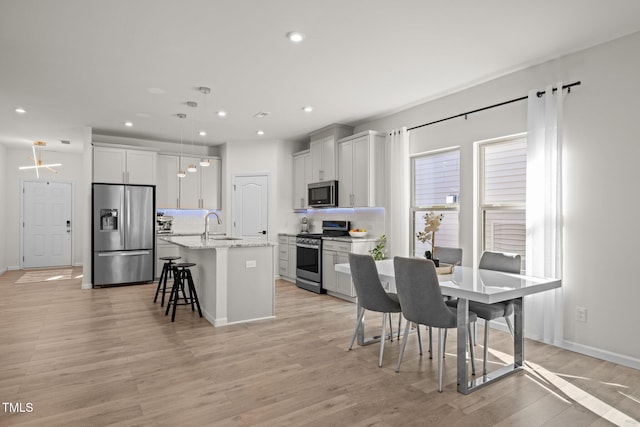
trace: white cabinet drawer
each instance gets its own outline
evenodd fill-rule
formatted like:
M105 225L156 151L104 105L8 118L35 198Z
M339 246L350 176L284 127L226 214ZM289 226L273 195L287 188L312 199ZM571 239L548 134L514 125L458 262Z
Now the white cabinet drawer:
M282 235L281 234L278 238L278 241L280 245L286 245L289 243L289 239L288 236Z
M279 245L279 259L282 261L288 261L289 257L289 248L288 244L282 245L283 244Z
M296 237L294 236L288 236L288 244L290 245L294 245L295 247L296 241Z
M347 242L334 241L330 240L324 240L323 243L323 248L328 250L332 250L338 252L351 252L351 243Z

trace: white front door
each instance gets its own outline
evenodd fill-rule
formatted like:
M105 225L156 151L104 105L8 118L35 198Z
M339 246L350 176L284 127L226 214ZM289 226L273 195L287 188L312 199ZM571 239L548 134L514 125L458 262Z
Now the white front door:
M253 176L238 176L234 177L233 187L234 191L233 230L233 236L245 239L256 239L267 240L268 236L268 176L264 175L255 175Z
M71 266L71 241L72 237L71 226L71 210L72 198L71 183L67 183L40 181L24 181L23 189L23 268L62 266Z

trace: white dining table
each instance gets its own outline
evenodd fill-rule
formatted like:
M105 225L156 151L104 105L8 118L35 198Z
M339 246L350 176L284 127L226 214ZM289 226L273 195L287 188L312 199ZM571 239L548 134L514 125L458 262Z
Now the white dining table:
M438 275L442 295L458 299L457 312L457 373L458 391L467 394L522 369L524 358L524 324L523 297L561 287L561 279L545 278L468 267L456 266L451 274ZM504 301L514 301L514 320L513 324L514 332L514 359L513 363L483 375L475 375L470 380L466 358L466 344L469 340L467 327L469 312L469 301L475 301L489 304ZM395 292L395 273L392 258L375 262L381 281L390 283L390 291ZM335 269L338 273L351 274L349 263L335 264Z

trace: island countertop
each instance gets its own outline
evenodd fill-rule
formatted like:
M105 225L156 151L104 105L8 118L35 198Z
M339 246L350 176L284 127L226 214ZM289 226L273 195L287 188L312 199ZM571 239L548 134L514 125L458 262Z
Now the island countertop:
M199 236L163 236L159 239L174 244L191 249L205 249L228 248L251 247L256 247L275 246L276 244L271 242L259 240L222 237L211 237L205 241Z

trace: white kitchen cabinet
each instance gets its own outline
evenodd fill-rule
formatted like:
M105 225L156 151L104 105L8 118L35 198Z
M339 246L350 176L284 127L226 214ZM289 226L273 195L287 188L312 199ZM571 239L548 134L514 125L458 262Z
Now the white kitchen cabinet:
M310 142L310 145L312 177L312 182L332 180L336 180L336 140L331 136Z
M306 151L295 153L293 155L293 209L306 209L308 206L308 193L307 186L309 182L312 182L311 159L310 150L304 150Z
M174 155L166 155L160 154L157 158L157 168L158 170L156 182L156 207L164 209L177 209L179 206L179 178L176 176L179 168L179 157Z
M296 260L295 241L295 237L280 234L278 240L279 244L278 248L279 258L279 274L281 278L295 283L296 271Z
M310 133L310 155L311 177L310 182L315 182L333 180L337 180L337 159L336 152L337 148L336 144L339 139L351 134L353 127L335 124Z
M338 143L338 153L339 207L375 207L384 205L384 186L385 172L384 149L384 135L374 131L366 131L341 139Z
M290 236L288 238L289 258L288 260L289 264L289 268L288 270L289 276L288 276L294 283L296 278L296 264L297 256L296 241L296 237Z
M220 209L220 168L221 162L219 158L209 158L211 166L205 167L199 165L200 158L182 156L180 159L180 169L186 172L185 178L179 178L179 207L182 209ZM189 164L194 164L197 168L197 172L188 172L187 168Z
M201 208L210 210L221 209L221 159L217 158L209 158L210 165L206 167L199 166L199 170L201 175Z
M98 146L93 146L93 182L137 184L156 185L156 153L152 151L137 150Z
M367 254L376 245L374 240L361 241L331 240L323 239L322 262L322 285L328 294L351 301L355 301L356 294L350 275L340 274L335 271L335 264L348 263L348 253Z

